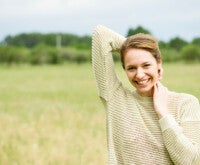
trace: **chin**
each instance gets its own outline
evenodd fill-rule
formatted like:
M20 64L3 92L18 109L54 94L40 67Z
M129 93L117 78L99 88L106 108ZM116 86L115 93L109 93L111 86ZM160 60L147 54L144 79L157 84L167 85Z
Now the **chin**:
M137 91L141 96L148 97L152 97L153 95L152 89L153 91L152 87L151 89L148 89L144 90L146 89L142 90L137 90Z

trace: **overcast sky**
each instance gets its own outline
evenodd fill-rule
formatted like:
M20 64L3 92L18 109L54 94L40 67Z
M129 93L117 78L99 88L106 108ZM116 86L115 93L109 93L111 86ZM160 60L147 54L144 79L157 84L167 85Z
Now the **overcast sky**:
M91 35L92 29L98 24L104 25L125 36L130 27L134 28L140 25L147 29L158 39L167 41L171 38L178 36L189 41L196 37L200 37L200 0L1 0L0 11L0 40L2 40L8 35L13 35L25 32L42 32L40 33L56 32L71 33L79 35L84 35L86 34Z

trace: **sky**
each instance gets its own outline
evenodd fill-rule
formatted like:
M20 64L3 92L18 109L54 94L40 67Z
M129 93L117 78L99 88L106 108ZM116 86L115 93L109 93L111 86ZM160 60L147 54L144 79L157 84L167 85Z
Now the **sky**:
M1 0L0 11L0 42L8 35L16 35L22 33L29 33L33 32L48 33L53 32L70 33L80 35L91 35L94 27L100 24L108 27L122 35L126 35L129 28L136 28L137 26L141 26L150 31L158 40L168 41L172 38L176 37L180 37L188 41L200 36L200 0Z

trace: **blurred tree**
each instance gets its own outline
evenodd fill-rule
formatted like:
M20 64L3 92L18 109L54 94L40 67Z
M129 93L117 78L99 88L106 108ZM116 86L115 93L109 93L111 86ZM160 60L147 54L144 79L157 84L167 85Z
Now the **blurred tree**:
M135 29L133 28L129 28L127 35L126 34L127 37L135 34L140 33L151 34L150 31L149 31L141 26L136 27Z
M45 34L44 37L44 41L43 41L46 45L51 46L56 46L56 35L53 33L47 33L49 34ZM38 42L38 44L39 44L39 43Z
M159 41L159 48L161 49L170 47L169 46L169 44L168 43L163 41Z
M62 34L62 45L67 46L71 45L78 44L78 39L79 37L73 34Z
M184 60L190 62L188 61L193 61L191 62L195 61L199 62L200 60L200 47L197 46L193 44L188 44L187 46L183 47L183 49L181 51L181 55Z
M194 38L192 41L192 44L199 46L200 46L200 37L196 37L198 38Z
M19 46L31 48L35 46L40 42L44 39L43 38L42 34L38 33L31 33L29 34L23 33L18 35L11 37L13 36L8 36L6 37L4 42L6 45Z
M174 37L176 38L172 38L169 42L168 45L169 43L169 47L173 48L179 51L180 50L185 46L189 43L188 42L179 37Z
M61 45L64 46L71 46L79 48L89 49L91 45L91 36L79 36L72 34L53 33L44 34L36 33L24 33L14 36L7 36L2 43L4 43L6 45L15 46L19 46L23 47L32 48L38 45L43 44L55 47L57 43L56 42L56 41L58 34L61 38Z

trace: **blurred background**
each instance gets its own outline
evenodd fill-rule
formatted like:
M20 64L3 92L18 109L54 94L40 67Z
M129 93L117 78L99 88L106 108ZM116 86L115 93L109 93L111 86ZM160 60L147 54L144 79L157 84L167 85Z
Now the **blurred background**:
M101 24L110 28L124 36L128 36L140 32L152 34L158 39L164 63L164 74L162 82L171 90L193 94L200 100L199 74L200 68L200 0L194 0L161 0L126 0L120 1L88 0L1 0L0 11L0 118L0 165L25 165L30 164L45 165L50 164L67 165L92 164L98 165L106 164L107 160L106 135L106 118L104 108L99 100L91 64L91 35L95 26ZM119 56L117 53L114 57L117 73L127 87L130 87L119 61Z
M199 61L200 29L200 12L199 8L200 4L199 0L187 0L183 2L180 0L175 1L169 0L160 1L156 0L146 0L136 1L126 0L122 1L88 0L38 0L32 1L26 0L2 0L0 8L0 40L1 44L0 51L1 63L30 63L34 64L41 63L61 63L65 60L77 61L81 62L90 60L88 55L91 44L91 34L94 27L99 24L104 25L125 36L140 32L150 33L159 39L161 48L163 51L164 61L185 60L190 60ZM59 51L54 49L55 47L60 48ZM85 49L80 51L78 49ZM180 54L176 52L178 50Z

